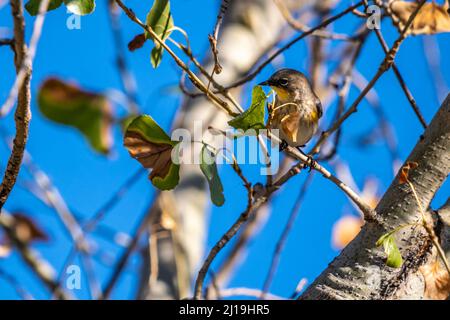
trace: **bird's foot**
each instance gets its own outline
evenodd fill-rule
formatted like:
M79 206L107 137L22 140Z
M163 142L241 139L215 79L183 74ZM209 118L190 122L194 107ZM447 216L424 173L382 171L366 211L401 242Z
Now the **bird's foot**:
M318 163L315 159L314 160L312 156L307 155L308 160L307 167L309 168L308 172L311 172L311 170L316 168L318 164Z
M306 167L309 168L308 172L311 172L311 170L317 167L318 163L312 156L305 153L305 152L300 148L305 146L300 146L296 148L303 154L303 155L307 157Z

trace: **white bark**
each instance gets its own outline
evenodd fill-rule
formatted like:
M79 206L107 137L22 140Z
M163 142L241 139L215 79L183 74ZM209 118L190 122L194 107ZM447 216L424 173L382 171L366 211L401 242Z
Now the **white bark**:
M418 267L429 260L431 249L431 244L426 234L418 228L407 228L397 233L396 239L405 261L401 269L393 269L385 265L385 255L381 249L375 246L377 239L383 234L401 225L419 221L420 217L420 211L408 184L401 184L395 179L381 200L376 209L377 214L380 218L381 224L369 223L364 226L360 233L322 273L302 295L300 299L419 299L423 297L424 291L424 283L423 278L417 271ZM423 207L428 209L434 196L449 174L450 168L450 95L449 95L420 139L406 161L418 162L419 166L410 172L409 179L413 184ZM448 234L449 226L444 224L440 234ZM442 246L448 251L448 237L447 243Z

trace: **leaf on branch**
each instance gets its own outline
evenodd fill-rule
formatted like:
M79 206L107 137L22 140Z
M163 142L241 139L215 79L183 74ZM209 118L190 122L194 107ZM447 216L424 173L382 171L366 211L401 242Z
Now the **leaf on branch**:
M403 184L407 182L409 177L409 171L418 167L418 163L414 162L409 162L409 161L401 168L398 180L399 180L399 184Z
M364 222L361 218L350 215L346 215L341 218L333 225L332 238L332 242L334 247L338 249L342 249L355 238L358 233L359 233Z
M89 14L93 12L95 8L95 1L93 0L64 0L64 2L68 10L73 13L79 15L85 15Z
M94 150L103 154L107 154L110 150L112 143L111 135L112 113L110 104L106 97L100 94L86 91L73 84L65 82L56 78L50 78L45 80L40 89L38 95L38 103L40 110L45 117L57 123L67 125L75 128L80 131L90 144Z
M177 142L172 141L168 135L164 131L149 115L141 115L132 121L128 126L125 133L124 141L124 145L128 150L131 156L137 160L146 168L152 169L149 178L154 186L162 190L169 190L175 188L179 181L179 164L175 164L172 160L172 150L177 146Z
M200 168L206 179L209 185L210 195L212 202L217 206L221 206L224 204L225 200L223 192L223 188L218 172L216 162L216 155L209 150L205 144L201 150L200 161Z
M390 267L397 268L401 267L403 260L400 252L395 242L392 231L381 236L376 243L376 246L380 246L383 245L384 251L385 252L387 256L386 265Z
M39 12L39 8L42 1L43 0L30 0L25 4L25 8L30 15L32 16L36 16ZM61 6L61 5L63 1L61 0L50 0L48 6L47 12L56 9Z
M419 269L423 276L425 281L425 290L424 294L425 298L436 300L444 300L448 298L450 294L450 277L448 271L440 265L439 261L436 260L431 263L420 267Z
M449 7L448 1L442 6L433 2L426 2L418 13L408 31L409 34L419 35L420 34L435 34L445 32L450 32L450 15L448 11ZM394 23L401 32L409 18L417 8L418 3L414 2L400 1L394 1L389 5L393 13L394 13L393 18Z
M174 21L170 9L170 4L169 0L155 0L151 9L147 16L146 20L146 24L156 33L163 42L169 37L171 33L174 26ZM146 31L145 34L146 39L151 39L154 41L155 46L152 51L151 56L151 62L153 67L156 68L158 67L162 59L163 47L156 41L152 39L151 34Z
M129 51L134 51L138 49L142 48L145 43L146 39L147 40L145 35L146 34L142 33L137 35L128 43L128 47Z
M254 129L257 131L265 128L264 117L265 119L265 104L267 99L266 95L261 86L255 86L252 91L252 102L250 107L244 112L228 122L228 124L236 129L241 129L245 131L249 129Z

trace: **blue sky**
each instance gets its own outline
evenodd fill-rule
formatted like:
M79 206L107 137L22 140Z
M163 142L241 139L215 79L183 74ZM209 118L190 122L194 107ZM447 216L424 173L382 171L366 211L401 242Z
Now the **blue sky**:
M32 120L27 148L37 165L48 174L72 210L85 219L92 216L123 182L139 168L139 164L128 156L122 145L120 129L114 131L115 145L113 154L107 158L92 151L80 135L72 129L51 123L40 114L34 98L40 83L48 76L54 75L73 80L86 88L102 92L122 88L115 64L115 51L104 1L98 1L94 14L81 18L81 30L67 30L66 25L67 13L63 7L48 14L34 64L32 83ZM275 294L287 297L293 292L299 280L305 277L310 283L339 252L331 247L331 232L334 222L344 214L355 214L347 198L330 182L317 175L309 189L297 220L289 237L274 281L270 291ZM176 85L180 73L172 60L166 55L159 69L153 70L149 62L150 44L146 44L143 49L127 54L127 61L137 81L139 102L142 112L150 114L167 130L182 97L169 89ZM272 213L267 223L250 245L246 259L231 281L230 287L261 288L268 269L275 244L286 222L301 184L306 175L302 173L287 183L272 202ZM376 177L380 183L380 195L388 187L393 178L389 155L381 140L366 149L356 148L355 140L377 124L370 106L363 100L358 111L345 124L338 158L349 165L360 189L367 177ZM33 217L51 236L50 242L37 244L36 247L59 271L70 249L70 242L55 213L18 184L14 190L5 207L8 211L22 211ZM402 161L406 158L422 132L421 128L392 72L387 72L375 86L383 109L394 128ZM428 123L442 101L436 95L425 58L422 37L410 37L403 43L396 62L424 115ZM200 54L209 48L207 36L213 28L219 1L185 0L172 2L172 10L176 25L184 29L189 35L194 52ZM132 232L142 216L155 190L144 175L103 221L103 225L125 232ZM228 167L222 166L220 170L224 185L226 202L223 207L211 209L208 249L225 232L245 206L245 196L236 196L239 183ZM49 299L49 294L23 263L17 254L13 253L8 259L0 259L0 268L15 276L36 299ZM370 80L384 56L373 33L364 48L357 65L358 71ZM133 299L139 268L139 258L135 254L111 297L119 299ZM0 47L1 78L0 85L0 101L4 101L14 80L13 55L7 47ZM283 66L305 71L307 58L304 42L300 42L284 55ZM444 34L435 37L441 52L440 67L446 82L450 84L450 60L445 58L450 52L450 35ZM0 37L7 36L12 24L9 5L0 8ZM137 26L122 16L123 35L126 42L142 30ZM126 3L143 19L152 2L133 0ZM0 277L0 299L19 299L14 289ZM388 20L382 24L382 31L390 45L398 33ZM344 32L352 29L356 20L348 17L335 24L334 30ZM103 282L110 276L111 268L97 261L94 269ZM434 206L441 205L449 194L450 186L448 181L435 197ZM101 247L117 258L122 249L99 239ZM244 166L252 182L264 181L255 167ZM12 113L0 125L11 135L14 131ZM274 70L274 66L268 66L251 84L265 80ZM2 174L9 151L1 144L0 151ZM75 294L82 298L87 298L86 279L82 279L82 289ZM326 110L326 124L334 113L334 101ZM26 14L28 40L31 33L33 18ZM359 91L352 87L348 102L354 101ZM31 179L23 170L19 178L22 182Z

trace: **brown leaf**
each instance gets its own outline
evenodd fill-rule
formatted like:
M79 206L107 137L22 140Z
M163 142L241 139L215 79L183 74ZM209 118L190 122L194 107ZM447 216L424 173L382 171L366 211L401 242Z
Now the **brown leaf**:
M438 260L437 260L432 263L420 267L420 271L424 277L425 283L425 291L424 296L429 299L440 300L445 300L450 294L450 279L449 274L447 270L441 266Z
M401 168L398 180L399 180L399 183L402 184L406 183L408 180L409 175L409 171L418 167L418 163L414 162L407 162L406 165Z
M433 34L445 32L450 32L450 15L448 11L449 7L447 2L441 6L433 2L429 3L425 3L418 13L408 31L409 34L419 35L420 34ZM399 1L394 1L390 3L390 8L394 14L393 17L394 23L401 32L404 27L409 18L416 9L419 4L415 2Z
M17 237L23 242L27 243L35 241L47 241L48 237L46 233L40 228L34 220L27 216L21 213L16 213L13 215L14 219L14 224L13 226Z
M111 104L105 95L85 90L73 83L58 78L50 77L43 82L39 90L38 97L38 103L40 110L45 117L54 122L76 128L88 141L94 150L103 154L109 153L113 141L112 139L111 126L114 121Z
M129 51L134 51L143 47L144 43L145 45L146 38L144 33L142 33L137 35L128 43L128 47Z
M345 247L345 246L353 240L360 231L361 227L363 224L363 219L349 215L345 215L336 222L333 227L332 236L332 243L334 248L341 249Z
M163 144L153 143L146 140L137 132L127 132L124 140L124 144L131 156L137 160L146 168L153 169L149 176L150 180L157 176L162 177L166 177L171 165L171 154L173 147L168 144Z

